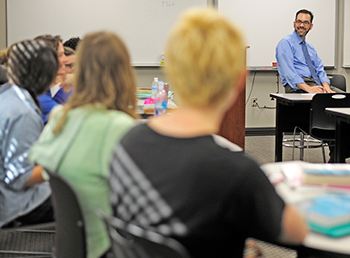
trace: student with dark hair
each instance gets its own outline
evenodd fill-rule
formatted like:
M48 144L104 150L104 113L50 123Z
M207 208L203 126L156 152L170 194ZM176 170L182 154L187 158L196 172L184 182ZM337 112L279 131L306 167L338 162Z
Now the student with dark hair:
M42 117L44 124L47 122L49 113L51 112L52 108L67 101L69 97L72 93L71 91L66 91L62 86L62 82L63 84L65 78L66 72L65 64L66 64L68 60L65 54L63 45L62 40L60 36L53 36L49 34L45 34L34 38L37 40L42 40L50 44L57 53L59 64L59 68L55 79L50 86L50 89L45 92L45 93L38 97L42 110Z
M108 196L109 163L113 148L119 140L134 124L136 101L136 82L128 51L122 39L113 33L107 32L99 32L86 35L77 51L77 58L73 86L74 92L68 102L62 106L55 107L51 114L50 119L37 143L33 145L29 156L32 161L60 174L70 183L75 190L82 208L86 230L88 258L97 258L105 255L110 246L108 235L105 226L95 213L98 207L111 215L111 209Z
M33 224L41 222L53 221L53 211L50 197L51 191L48 182L45 182L42 174L42 168L33 164L28 158L28 152L32 144L38 139L43 127L43 123L40 117L41 113L37 96L41 94L47 90L54 79L58 69L57 55L51 46L42 41L23 41L13 45L9 56L7 68L9 82L3 85L0 89L0 203L0 227L9 227L19 224Z

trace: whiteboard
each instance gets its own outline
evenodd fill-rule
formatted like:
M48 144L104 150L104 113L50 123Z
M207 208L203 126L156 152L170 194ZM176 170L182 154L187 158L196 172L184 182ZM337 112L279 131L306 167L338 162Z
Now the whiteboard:
M313 24L313 28L306 37L306 41L314 46L323 62L324 66L335 67L336 25L336 0L234 0L218 0L218 10L233 19L243 30L246 37L246 44L250 47L247 51L247 67L271 67L273 62L275 62L275 50L278 42L285 36L292 33L294 29L293 24L296 12L301 9L307 9L313 12L314 16Z
M65 41L72 37L78 37L82 38L86 33L103 30L108 30L116 32L126 43L130 53L133 66L160 66L160 59L167 37L167 33L177 19L179 14L186 8L194 6L207 6L207 0L7 0L7 44L9 45L20 40L33 38L39 35L45 34L60 35Z
M343 35L343 67L348 68L350 67L350 30L349 32L350 26L350 5L349 1L344 1L344 23L343 30L344 28Z

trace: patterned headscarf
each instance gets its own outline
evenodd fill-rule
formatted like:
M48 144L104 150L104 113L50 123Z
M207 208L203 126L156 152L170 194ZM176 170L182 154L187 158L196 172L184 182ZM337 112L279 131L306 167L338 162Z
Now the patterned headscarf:
M7 71L7 75L9 82L27 90L31 94L33 98L45 92L53 81L57 73L58 67L58 60L56 52L53 48L43 41L37 40L26 40L14 44L11 48L11 52L9 56Z

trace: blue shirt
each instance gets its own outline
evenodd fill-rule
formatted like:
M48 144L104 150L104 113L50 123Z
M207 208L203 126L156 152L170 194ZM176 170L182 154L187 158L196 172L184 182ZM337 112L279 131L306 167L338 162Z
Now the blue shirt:
M38 100L41 106L42 112L41 116L44 124L47 122L47 118L53 107L57 106L57 105L65 103L72 94L73 90L68 91L70 92L65 92L62 87L57 92L53 98L51 94L50 90L39 96L38 95Z
M303 77L311 78L312 76L304 56L302 49L302 38L299 37L295 31L292 34L288 35L281 40L278 44L276 48L276 57L278 68L282 83L284 86L288 84L295 90L300 90L295 84L304 83ZM324 69L323 64L314 47L310 44L306 42L307 47L312 63L316 70L321 83L326 82L329 84L330 82Z
M40 116L41 112L28 92L18 86L7 83L0 87L0 227L18 217L28 213L43 203L51 194L49 183L47 182L30 186L25 186L25 184L31 176L33 171L34 165L28 158L28 152L34 142L38 139L43 127L43 124Z

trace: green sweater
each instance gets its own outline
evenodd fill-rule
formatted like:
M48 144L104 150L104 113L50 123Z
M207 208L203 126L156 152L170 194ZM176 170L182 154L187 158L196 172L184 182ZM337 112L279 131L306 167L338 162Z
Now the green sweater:
M107 110L102 104L92 105L91 104L71 110L68 115L67 119L63 128L58 134L54 135L52 131L57 124L58 120L62 113L62 106L56 107L52 112L49 122L44 129L38 141L32 146L29 156L32 161L53 171L57 171L61 175L72 185L76 192L83 211L85 223L85 228L87 239L88 258L97 258L107 251L110 246L109 238L103 222L96 216L96 208L99 207L108 214L112 214L109 201L109 186L108 182L109 174L109 163L113 149L116 144L121 138L134 124L134 119L123 112L112 110Z

